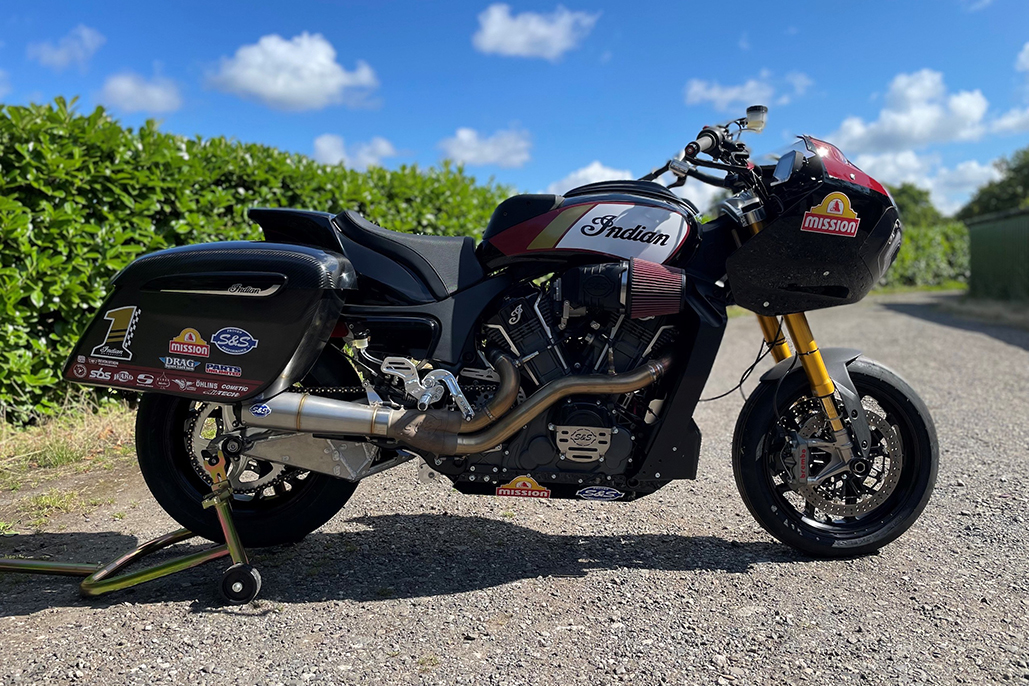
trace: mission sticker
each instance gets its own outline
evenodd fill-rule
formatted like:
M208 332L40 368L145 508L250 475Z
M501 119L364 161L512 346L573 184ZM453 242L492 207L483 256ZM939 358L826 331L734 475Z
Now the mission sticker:
M496 488L496 496L507 496L537 498L549 498L551 494L550 489L540 486L531 476L522 476L516 477L508 483Z
M826 196L822 202L805 213L801 227L802 231L813 232L846 237L856 237L860 221L856 213L852 208L849 197L841 192L832 192Z

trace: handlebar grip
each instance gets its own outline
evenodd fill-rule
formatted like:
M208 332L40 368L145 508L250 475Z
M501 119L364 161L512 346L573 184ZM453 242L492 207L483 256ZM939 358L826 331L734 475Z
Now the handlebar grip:
M713 127L705 127L698 135L696 140L687 145L684 151L687 157L693 157L702 152L707 152L719 145L723 136L717 128Z

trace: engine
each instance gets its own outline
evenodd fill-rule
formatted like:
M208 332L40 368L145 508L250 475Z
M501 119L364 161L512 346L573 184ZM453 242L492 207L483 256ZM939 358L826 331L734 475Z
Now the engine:
M631 370L672 343L677 333L671 319L684 307L685 273L681 270L636 259L629 261L577 267L555 277L542 286L529 286L511 295L485 324L484 335L488 343L520 360L526 393L562 376L585 374L615 374ZM572 396L537 418L503 447L468 459L458 480L492 483L513 475L542 474L548 482L583 484L611 484L611 476L624 474L631 464L634 441L644 424L655 419L653 403L634 395L618 397Z

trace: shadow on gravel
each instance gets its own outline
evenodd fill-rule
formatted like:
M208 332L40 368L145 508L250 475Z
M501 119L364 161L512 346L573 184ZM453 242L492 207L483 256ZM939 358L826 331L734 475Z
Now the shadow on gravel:
M966 318L940 309L936 303L920 303L882 302L878 305L884 308L898 313L922 319L937 324L963 330L985 334L1007 344L1029 351L1029 331L1024 331L1017 328Z
M744 574L755 564L804 562L808 559L781 545L762 542L737 542L709 536L691 537L668 534L604 535L550 535L513 523L480 517L439 514L397 515L359 517L349 522L368 529L333 534L316 532L297 545L252 551L252 562L263 575L263 588L259 599L273 603L299 603L341 599L367 601L445 595L494 587L519 580L546 576L580 578L595 570L721 571ZM145 603L190 601L193 612L210 612L222 609L217 586L226 563L218 561L134 588L93 599L80 599L75 578L0 574L0 615L26 614L49 607L70 605L109 606L124 602ZM39 542L20 546L17 553L29 557L47 553L60 560L82 561L94 558L107 559L136 545L131 537L109 534L122 539L116 546L104 538L104 554L92 554L104 534L65 534L26 536ZM199 549L199 544L178 547L179 554ZM1 546L0 554L11 555L10 545Z

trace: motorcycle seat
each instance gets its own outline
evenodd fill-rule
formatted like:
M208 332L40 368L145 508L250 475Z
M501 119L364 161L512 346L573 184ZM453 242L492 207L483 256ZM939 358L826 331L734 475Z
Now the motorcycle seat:
M335 217L335 225L349 239L376 252L391 257L421 279L436 298L441 300L481 280L484 276L483 268L475 253L476 241L471 237L433 236L406 233L389 230L372 223L354 211L345 211Z

